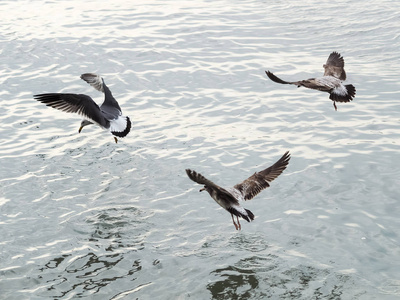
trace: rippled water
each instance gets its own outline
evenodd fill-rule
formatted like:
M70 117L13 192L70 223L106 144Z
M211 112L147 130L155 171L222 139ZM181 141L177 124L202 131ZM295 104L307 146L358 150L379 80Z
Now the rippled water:
M140 3L118 0L108 4L98 1L21 1L1 1L1 19L0 202L0 299L81 298L108 299L397 299L400 295L399 181L400 173L399 134L400 2L380 0L362 1L144 1ZM87 93L100 103L103 96L78 78L84 72L96 72L102 75L126 114L133 120L133 132L117 144L98 127L90 126L77 133L81 118L51 109L33 100L32 95L45 92ZM187 178L184 168L193 168L224 186L236 184L258 170L276 161L287 149L293 154L289 167L268 189L245 205L257 216L253 223L242 222L242 232L235 231L228 213L219 208L208 195L198 192L199 187ZM332 51L339 51L345 58L348 81L356 86L357 94L353 102L339 105L336 113L327 94L273 83L265 77L266 68L289 80L309 78L323 73L322 65Z

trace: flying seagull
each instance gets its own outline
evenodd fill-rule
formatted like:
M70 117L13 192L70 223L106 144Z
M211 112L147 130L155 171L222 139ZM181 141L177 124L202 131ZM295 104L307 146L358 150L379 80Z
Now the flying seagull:
M334 107L336 111L337 109L335 102L350 102L356 94L356 89L352 84L344 85L342 81L346 80L346 73L344 69L344 59L340 54L336 52L332 52L323 66L325 70L323 76L321 77L298 81L292 82L285 81L279 78L269 71L266 71L267 76L273 81L282 84L290 84L318 90L330 93L329 97L333 102Z
M85 73L79 77L88 83L97 90L104 93L105 97L104 102L99 106L95 103L91 97L83 94L59 93L50 93L34 95L34 99L56 109L70 113L76 113L84 117L78 132L80 133L83 127L92 124L97 124L102 128L110 131L112 135L113 133L116 144L118 140L117 137L124 137L130 132L131 124L129 117L123 115L120 107L102 78L98 75L91 73Z
M206 190L217 203L231 214L232 220L236 230L241 230L241 225L239 221L239 216L249 222L254 220L254 214L249 210L242 207L239 203L246 200L250 200L264 189L270 186L270 182L277 178L286 168L291 157L288 150L275 164L264 170L255 173L247 179L231 188L224 189L193 170L187 169L185 170L190 179L199 184L204 185L200 192ZM233 215L235 215L237 220L237 225L236 223Z

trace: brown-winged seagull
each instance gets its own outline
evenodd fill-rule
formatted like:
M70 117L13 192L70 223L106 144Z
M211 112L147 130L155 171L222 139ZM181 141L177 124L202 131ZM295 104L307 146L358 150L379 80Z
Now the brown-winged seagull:
M241 230L241 225L239 221L239 216L249 222L254 220L254 214L249 210L242 207L239 203L246 200L250 200L264 189L270 186L270 182L277 178L286 168L291 157L288 150L275 164L259 172L255 173L247 179L231 188L224 189L193 170L187 169L185 170L190 179L199 184L204 185L200 192L206 190L210 195L219 205L230 213L236 230ZM236 223L233 215L235 215L237 220L237 225Z
M34 95L34 99L56 109L70 113L76 113L84 117L78 132L80 133L83 127L93 123L98 125L102 128L110 131L114 137L116 144L118 140L117 137L124 137L130 132L131 124L129 117L122 115L122 111L118 103L113 96L110 90L106 85L103 79L98 75L91 73L85 73L80 76L80 78L87 82L97 90L104 93L105 97L104 102L99 106L95 103L91 97L83 94L59 93L50 93Z
M342 81L346 80L346 73L344 69L344 59L340 54L336 52L332 52L323 66L325 70L322 77L315 78L311 78L306 80L291 82L285 81L279 78L269 71L266 71L267 76L273 81L282 84L290 84L318 90L330 93L329 97L333 102L334 107L336 111L337 109L335 102L350 102L356 94L356 89L352 84L344 85Z

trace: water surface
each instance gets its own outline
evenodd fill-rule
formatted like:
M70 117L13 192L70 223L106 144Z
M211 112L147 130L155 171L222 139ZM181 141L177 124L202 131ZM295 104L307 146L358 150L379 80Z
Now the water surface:
M149 1L132 3L116 0L112 5L97 1L2 1L1 41L0 183L0 299L84 298L103 299L396 299L400 296L399 253L399 132L400 4L395 1L339 1L327 3L316 1ZM94 125L77 134L81 118L51 109L33 100L32 94L48 92L86 93L100 103L103 96L78 78L84 72L100 73L133 123L131 134L115 145L112 137ZM233 185L275 162L288 149L293 156L287 169L268 189L245 205L257 216L252 223L242 222L242 231L236 232L228 214L186 177L185 168L192 168L224 186ZM263 71L270 70L290 81L322 75L322 65L332 51L339 51L345 58L348 81L356 86L357 94L353 102L338 105L337 113L325 93L276 84L268 80Z

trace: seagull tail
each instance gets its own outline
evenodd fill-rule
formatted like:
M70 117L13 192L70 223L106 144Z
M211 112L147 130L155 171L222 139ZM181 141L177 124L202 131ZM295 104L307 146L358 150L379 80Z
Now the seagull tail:
M330 96L329 98L334 101L341 102L348 102L352 101L356 93L356 91L355 87L351 84L347 85L340 85L339 87L335 88L330 91Z
M130 132L131 126L131 122L129 117L121 116L115 120L111 121L110 126L110 130L113 135L119 137L124 137Z
M249 218L250 218L251 221L253 221L255 216L254 215L250 210L246 209L245 209L247 213ZM249 220L246 221L251 222Z
M238 206L232 206L227 209L230 213L236 216L241 217L248 222L251 222L253 219L254 221L254 214L249 210L242 208L244 207Z

